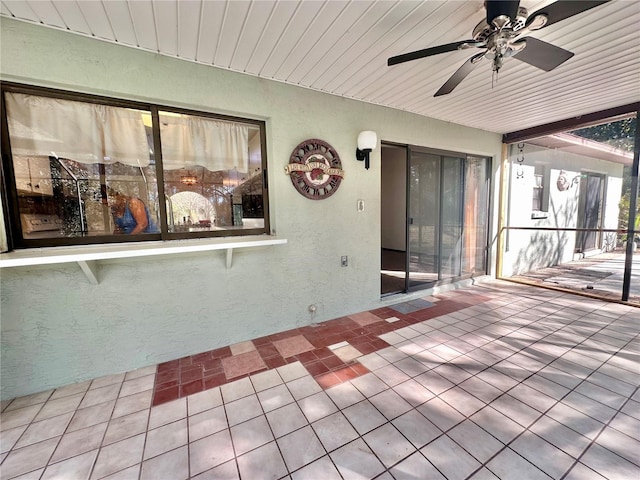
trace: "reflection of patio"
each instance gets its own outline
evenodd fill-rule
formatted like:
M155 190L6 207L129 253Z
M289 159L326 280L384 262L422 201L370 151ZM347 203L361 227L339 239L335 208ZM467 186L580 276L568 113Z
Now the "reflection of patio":
M542 285L559 287L574 291L578 291L603 298L619 300L621 298L623 281L625 258L624 252L617 251L597 255L560 265L539 269L523 274L513 276L512 279ZM629 302L640 306L640 254L633 257Z

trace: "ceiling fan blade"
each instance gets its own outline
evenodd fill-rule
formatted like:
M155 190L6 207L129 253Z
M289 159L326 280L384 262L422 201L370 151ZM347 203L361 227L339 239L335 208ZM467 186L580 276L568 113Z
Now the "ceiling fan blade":
M608 2L610 0L585 0L581 1L571 0L559 0L535 12L528 17L526 24L527 27L537 15L543 14L547 16L547 21L545 26L558 22Z
M443 85L433 96L436 97L448 94L470 74L485 54L485 52L481 52L468 59Z
M526 41L526 46L519 52L512 57L545 71L550 71L557 67L574 56L574 53L540 40L533 37L525 37L522 41Z
M437 46L391 57L388 60L388 66L390 66L418 59L453 51L457 50L460 47L465 44L477 44L476 40L465 40L461 41Z
M517 16L519 4L519 0L487 0L485 3L487 25L492 25L492 23L495 18L503 15L513 20Z

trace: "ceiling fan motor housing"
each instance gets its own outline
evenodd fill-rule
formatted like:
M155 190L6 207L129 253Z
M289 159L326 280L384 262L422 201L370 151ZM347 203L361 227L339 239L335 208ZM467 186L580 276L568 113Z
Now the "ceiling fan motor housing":
M501 17L507 17L500 22L502 26L511 20L515 20L518 14L519 1L507 0L486 0L485 5L487 16L487 24L491 25Z

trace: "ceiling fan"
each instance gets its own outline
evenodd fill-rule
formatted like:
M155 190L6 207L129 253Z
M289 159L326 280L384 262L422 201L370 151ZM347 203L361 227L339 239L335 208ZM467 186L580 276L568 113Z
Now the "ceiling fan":
M494 73L498 73L502 66L505 58L512 57L546 71L552 70L571 58L574 53L527 35L544 27L571 17L605 3L610 0L590 0L586 1L570 0L559 0L529 15L527 9L519 5L519 0L485 0L486 20L482 20L473 30L472 39L441 45L395 56L388 59L388 66L462 49L479 48L484 49L470 58L456 71L434 95L436 97L450 93L476 66L484 58L491 60Z

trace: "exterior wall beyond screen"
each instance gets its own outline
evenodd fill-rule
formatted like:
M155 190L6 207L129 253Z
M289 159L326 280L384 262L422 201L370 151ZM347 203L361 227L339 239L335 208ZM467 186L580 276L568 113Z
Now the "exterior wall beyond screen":
M2 269L0 286L2 303L1 342L2 399L153 364L282 331L380 306L380 147L372 152L370 170L355 159L357 133L373 129L384 140L500 158L502 136L411 114L129 48L4 18L1 22L1 80L233 115L266 121L271 232L288 240L286 245L234 251L233 266L226 270L224 252L215 252L100 262L99 285L91 285L76 264ZM323 201L311 201L296 192L284 171L294 147L309 138L319 138L331 144L340 155L345 176L338 192ZM340 267L340 256L349 256L349 267ZM365 200L365 211L357 212L357 199ZM308 305L317 305L315 319L310 317Z
M508 220L509 227L578 228L580 189L579 179L583 173L591 172L604 175L605 181L604 193L603 228L617 229L619 205L622 186L623 165L555 150L526 144L524 152L525 160L521 166L516 163L515 146L511 151ZM506 236L505 245L507 250L504 254L502 276L507 277L528 272L536 269L568 262L573 259L576 242L576 232L564 231L509 230ZM532 218L532 193L535 181L534 174L540 171L545 171L545 196L548 196L547 218ZM564 191L558 190L557 183L562 171L569 181L578 179L571 187ZM518 171L523 174L519 179Z

